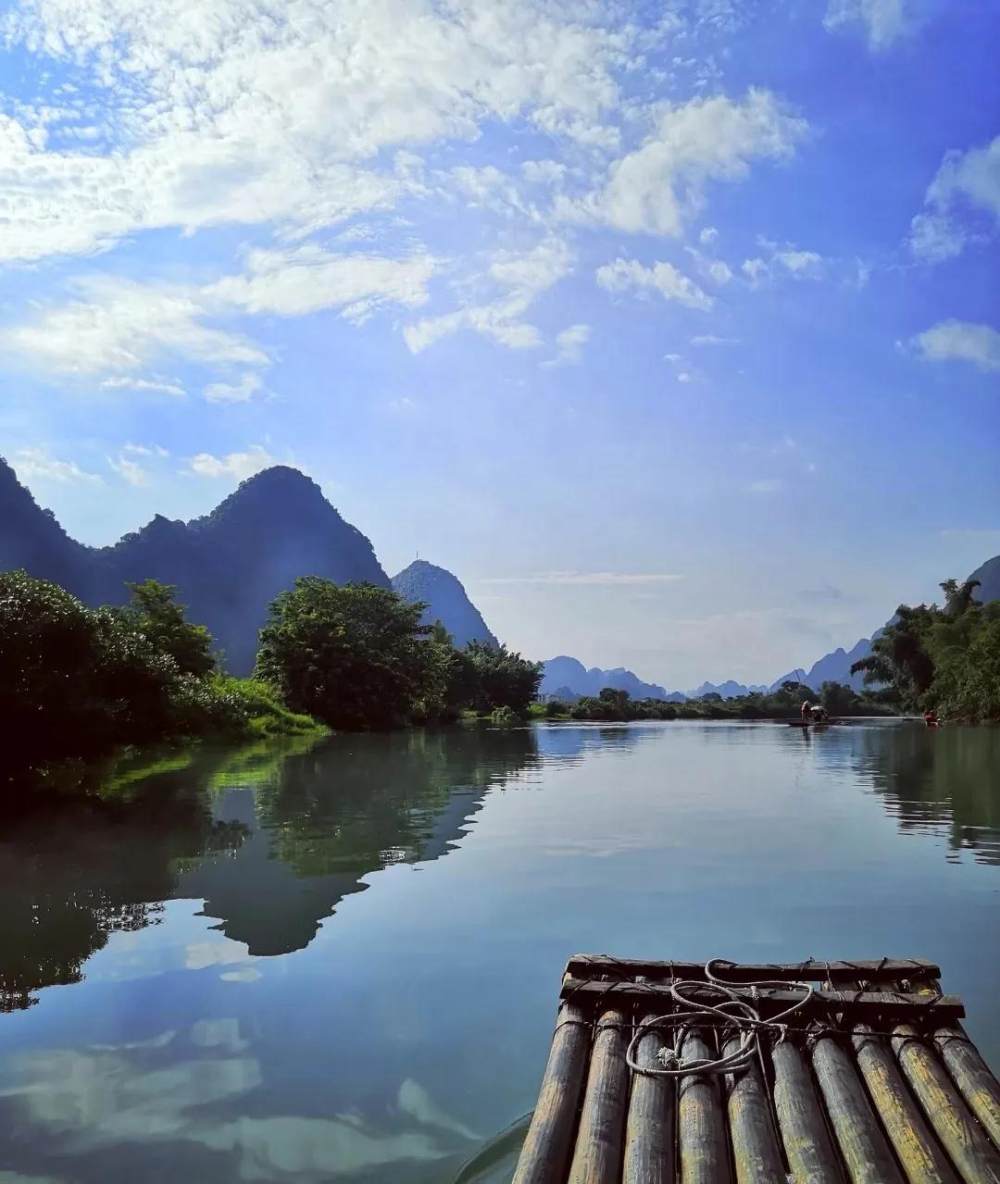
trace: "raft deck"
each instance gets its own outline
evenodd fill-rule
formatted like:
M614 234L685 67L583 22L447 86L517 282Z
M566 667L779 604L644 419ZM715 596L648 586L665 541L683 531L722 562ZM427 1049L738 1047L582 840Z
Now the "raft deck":
M625 961L605 956L577 955L567 962L552 1047L513 1184L788 1184L1000 1184L1000 1085L959 1024L965 1010L959 998L941 993L939 967L923 959L826 962L813 960L786 965Z

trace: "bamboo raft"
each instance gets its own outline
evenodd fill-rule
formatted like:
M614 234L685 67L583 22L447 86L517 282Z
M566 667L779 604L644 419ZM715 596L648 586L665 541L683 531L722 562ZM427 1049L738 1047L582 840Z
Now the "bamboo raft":
M577 955L567 963L550 1055L512 1184L960 1184L1000 1184L1000 1085L958 1022L965 1014L960 998L940 993L938 966L920 959L766 965L624 961L604 956Z

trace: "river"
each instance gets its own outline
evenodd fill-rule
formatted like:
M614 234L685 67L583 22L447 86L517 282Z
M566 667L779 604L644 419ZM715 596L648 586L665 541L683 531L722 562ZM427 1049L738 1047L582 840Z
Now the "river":
M1000 729L945 728L935 732L910 722L862 721L812 734L776 724L676 723L602 727L567 725L400 733L174 754L152 768L119 768L101 789L3 820L0 845L0 1181L6 1184L351 1180L443 1184L488 1138L531 1107L547 1050L562 966L572 952L603 952L632 957L790 961L808 957L927 956L942 964L944 988L965 998L971 1034L996 1069L1000 1050Z

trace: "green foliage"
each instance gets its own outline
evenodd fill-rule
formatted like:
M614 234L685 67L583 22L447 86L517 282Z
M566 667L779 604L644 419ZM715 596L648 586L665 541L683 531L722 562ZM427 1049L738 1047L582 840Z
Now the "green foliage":
M281 736L309 736L323 733L326 729L309 715L292 712L282 702L276 690L268 684L258 679L246 679L216 674L210 679L209 688L215 696L227 699L235 705L244 722L241 730L251 737L263 738Z
M893 620L873 642L871 655L852 666L852 671L863 671L866 684L884 686L884 693L905 710L936 709L943 717L980 722L1000 719L1000 602L982 605L973 598L978 581L945 580L941 586L945 596L944 609L936 605L900 606Z
M144 634L156 650L168 654L173 658L181 672L203 677L215 669L216 663L211 651L212 638L205 626L192 624L185 619L184 608L176 602L176 588L151 579L138 583L127 584L132 596L131 603L118 612L133 631Z
M490 716L491 722L496 726L513 726L521 722L519 715L513 711L511 707L505 705L494 708Z
M291 710L311 714L334 727L352 730L392 727L406 722L431 686L434 655L426 640L429 630L419 623L424 605L408 603L391 590L368 584L340 586L315 576L297 579L294 589L279 594L270 607L268 620L260 634L256 675L276 687Z
M479 713L486 714L499 707L506 707L519 716L525 716L537 695L542 675L541 665L530 661L503 645L495 646L473 641L457 654L458 662L455 668L451 692L454 701Z

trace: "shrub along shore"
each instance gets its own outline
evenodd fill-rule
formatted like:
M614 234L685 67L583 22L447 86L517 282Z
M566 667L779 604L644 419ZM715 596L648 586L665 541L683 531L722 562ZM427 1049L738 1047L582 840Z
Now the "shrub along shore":
M132 600L124 607L89 608L60 586L16 571L0 574L0 712L7 738L0 760L9 771L36 769L61 760L97 758L118 748L211 737L239 739L319 733L327 729L361 730L453 721L465 710L525 716L537 693L541 667L504 648L473 643L459 651L443 628L420 625L423 605L406 602L393 591L365 584L341 586L310 576L276 598L260 635L257 663L252 679L225 675L208 630L187 620L172 588L152 580L129 586Z

